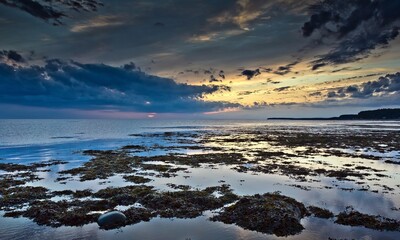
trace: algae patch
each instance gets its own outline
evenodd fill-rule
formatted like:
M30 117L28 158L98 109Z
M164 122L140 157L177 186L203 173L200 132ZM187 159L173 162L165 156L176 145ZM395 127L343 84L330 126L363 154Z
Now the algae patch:
M235 224L246 229L252 230L264 233L273 234L280 236L286 236L300 233L305 228L300 224L300 220L304 217L308 215L308 211L302 203L298 202L292 198L273 193L267 193L263 195L258 194L251 196L246 196L240 199L238 202L231 206L224 208L222 213L210 219L214 221L220 221L229 224Z
M339 224L353 226L364 226L364 227L377 230L400 231L400 221L393 219L387 218L380 216L375 216L361 213L357 211L351 210L352 211L347 211L339 213L335 222Z

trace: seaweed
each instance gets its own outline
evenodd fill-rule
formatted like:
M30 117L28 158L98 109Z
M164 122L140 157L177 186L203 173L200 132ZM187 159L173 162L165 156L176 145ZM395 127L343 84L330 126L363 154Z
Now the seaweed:
M224 186L218 187L210 187L203 190L186 190L171 192L157 192L148 195L139 201L141 204L150 209L156 210L158 214L162 217L170 218L174 217L181 218L193 218L201 215L203 211L208 210L216 209L224 206L225 204L230 203L238 199L236 195L232 193L228 186ZM220 191L223 195L220 197L216 197L212 194L216 191Z
M12 208L17 208L22 206L23 204L31 202L38 199L45 199L50 197L51 195L46 188L42 187L33 187L29 186L21 187L23 186L19 186L17 187L9 188L2 191L2 196L0 199L0 210L6 210Z
M138 184L146 183L152 181L151 179L140 176L132 175L124 175L123 177L126 181Z
M220 221L229 224L235 223L243 228L269 234L274 234L278 236L285 236L294 235L300 233L304 228L300 223L300 219L308 215L308 211L302 203L298 202L292 198L273 193L267 193L263 195L258 194L251 196L247 196L243 197L233 205L223 209L223 212L218 215L211 218L214 221Z
M342 225L357 226L363 226L367 228L378 230L396 231L400 231L400 222L394 219L387 218L380 216L375 216L361 213L357 211L351 210L352 211L347 211L339 213L335 222Z
M329 210L314 206L310 206L307 208L309 212L313 215L318 218L323 218L327 219L335 217L334 216L334 214L330 211Z

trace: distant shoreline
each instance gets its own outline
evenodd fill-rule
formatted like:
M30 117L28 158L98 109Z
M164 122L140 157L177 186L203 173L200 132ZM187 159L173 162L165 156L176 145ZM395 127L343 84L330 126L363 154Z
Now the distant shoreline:
M400 121L400 108L396 108L398 109L380 109L376 110L362 111L357 114L350 114L342 115L338 117L322 118L324 117L314 118L287 118L281 117L271 118L267 118L267 120L313 120L317 121L317 120L321 121L326 120L339 120L343 121L364 120L376 121L389 120Z
M362 120L369 121L400 121L400 119L341 119L337 117L332 117L334 118L267 118L267 120L301 120L318 121L327 121L331 120L344 121L358 121Z

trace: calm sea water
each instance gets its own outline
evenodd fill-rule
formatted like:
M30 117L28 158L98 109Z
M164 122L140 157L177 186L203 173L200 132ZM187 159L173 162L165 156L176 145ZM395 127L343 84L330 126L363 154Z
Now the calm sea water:
M400 123L395 121L380 121L382 122L370 121L297 121L231 120L162 120L156 119L134 120L117 120L67 119L0 119L0 147L53 144L71 142L78 142L94 140L106 140L129 139L129 134L148 132L175 131L181 131L197 129L216 129L233 127L274 126L287 126L285 127L295 126L333 128L359 128L363 126L375 127L379 129L388 129L399 130Z
M68 167L79 166L90 158L82 155L78 152L87 149L116 149L127 144L141 144L146 145L163 144L160 139L142 139L129 136L129 134L174 131L218 130L252 127L282 127L286 128L299 127L317 131L321 129L350 129L360 131L371 128L400 131L400 122L336 121L268 121L218 120L160 120L154 119L140 120L0 120L0 161L24 164L46 160L56 159L69 161ZM110 231L100 230L96 224L91 224L80 227L68 227L52 228L38 225L25 218L12 219L0 217L0 239L193 239L281 239L274 236L245 230L237 226L207 221L210 214L206 212L204 216L193 219L169 219L155 218L150 221L137 224ZM372 195L367 192L350 192L314 189L309 191L288 187L284 183L289 181L285 176L255 175L235 172L228 167L221 166L217 169L209 169L197 168L191 169L191 178L187 179L180 176L170 179L156 179L150 184L162 190L166 183L187 184L200 188L219 185L218 181L223 177L226 183L230 184L237 194L250 194L279 191L302 202L319 205L323 202L336 212L348 205L356 206L364 212L400 218L399 213L388 211L391 206L400 206L396 201L400 200L397 191L395 196ZM325 239L329 236L342 238L373 239L400 239L399 233L374 231L359 227L350 227L333 224L332 220L325 220L314 218L306 218L301 221L306 229L299 235L289 237L286 239ZM60 188L59 184L54 182L55 172L63 169L54 169L48 173L43 173L43 180L30 184L34 186L44 186L52 190ZM95 189L105 188L96 182L67 184L68 189L81 189L90 188ZM112 178L109 184L113 186L122 186L127 184L119 178ZM394 167L393 174L398 174L400 168ZM239 179L246 179L246 184L239 183ZM160 152L150 154L166 154Z

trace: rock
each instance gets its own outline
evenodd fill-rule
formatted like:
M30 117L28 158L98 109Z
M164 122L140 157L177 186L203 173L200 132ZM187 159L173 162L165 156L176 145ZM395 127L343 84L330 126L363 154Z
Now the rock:
M100 215L97 222L100 227L106 229L116 228L124 225L126 221L126 216L122 213L118 211L112 211L104 214Z

